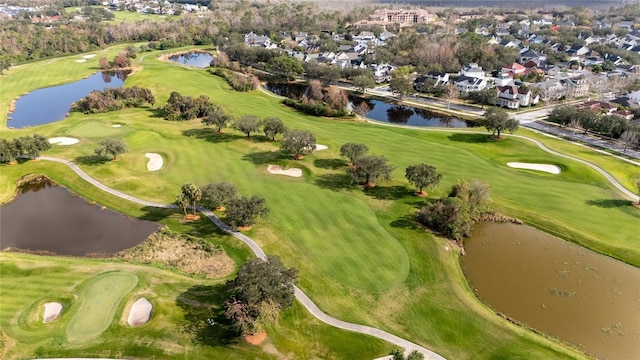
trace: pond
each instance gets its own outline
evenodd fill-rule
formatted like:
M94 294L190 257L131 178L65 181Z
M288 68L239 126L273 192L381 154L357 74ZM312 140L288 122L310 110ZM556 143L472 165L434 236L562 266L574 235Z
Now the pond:
M41 184L22 186L22 193L13 201L1 207L0 226L1 250L9 247L34 251L44 251L62 255L82 256L90 254L111 254L138 245L159 228L159 224L153 222L136 220L96 205L90 205L83 199L69 192L66 188L40 183Z
M196 67L201 68L208 68L212 62L213 58L212 54L205 52L189 52L186 53L175 55L168 57L169 61L176 62L182 64Z
M472 127L474 123L440 113L436 113L431 111L414 107L403 105L390 103L382 100L374 99L365 99L350 95L349 100L348 108L353 109L361 103L365 101L369 109L365 116L369 118L378 121L414 126L439 127L452 127L459 128ZM292 84L274 83L270 82L265 85L265 89L282 96L299 99L307 93L307 86L303 84Z
M576 345L595 357L606 359L640 359L640 269L554 237L530 227L512 224L480 223L475 226L471 238L465 242L466 255L462 259L463 270L476 294L493 308L509 317Z
M73 103L85 97L95 90L101 91L107 88L111 88L122 87L128 73L122 72L109 73L105 72L98 72L78 81L62 85L39 89L22 96L16 100L14 111L7 116L9 120L7 124L9 127L20 128L45 124L61 120L67 117Z

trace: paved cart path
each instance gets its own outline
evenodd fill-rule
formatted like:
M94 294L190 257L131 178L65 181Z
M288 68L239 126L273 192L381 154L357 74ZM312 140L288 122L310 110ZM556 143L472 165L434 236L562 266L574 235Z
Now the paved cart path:
M316 304L301 290L296 285L295 290L295 295L298 301L316 318L325 323L338 328L376 337L391 343L405 349L406 353L416 350L422 353L426 360L446 360L442 356L428 349L404 339L382 330L362 325L346 322L332 317L320 310ZM71 161L52 157L43 157L38 159L64 164L69 167L84 180L95 186L103 191L115 196L144 206L163 208L178 208L173 204L164 204L147 201L121 192L111 188L91 177ZM256 256L262 259L266 259L266 255L259 245L251 238L233 229L220 220L212 211L202 207L197 207L197 210L204 214L218 227L249 246Z

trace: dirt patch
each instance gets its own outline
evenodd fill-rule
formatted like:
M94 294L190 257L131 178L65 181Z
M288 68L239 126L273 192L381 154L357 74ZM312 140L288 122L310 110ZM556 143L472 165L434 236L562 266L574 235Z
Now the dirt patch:
M189 274L217 278L228 276L234 269L235 265L232 259L220 248L202 239L174 233L165 229L152 234L146 241L139 245L116 254L115 257L128 262L147 264L159 264Z
M188 214L184 216L183 219L184 222L191 222L196 221L200 219L200 216L196 214L197 215L192 214Z
M248 335L244 336L244 339L250 344L255 345L259 345L263 343L266 339L267 337L266 332L263 331L253 335Z
M420 192L421 191L417 191L413 193L415 194L413 195L415 195L419 197L427 197L428 195L428 193L424 191Z
M237 229L241 231L248 231L252 229L252 226L238 226Z

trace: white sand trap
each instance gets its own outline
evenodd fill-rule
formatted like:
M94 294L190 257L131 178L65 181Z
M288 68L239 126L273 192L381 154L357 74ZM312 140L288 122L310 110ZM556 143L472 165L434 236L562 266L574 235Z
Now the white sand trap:
M113 124L112 127L114 128L118 128L122 127L122 124Z
M317 151L324 150L328 149L328 147L324 145L318 144L316 144L315 150Z
M43 323L48 323L54 320L59 316L61 312L63 307L62 304L55 302L49 302L44 304L45 309L43 317Z
M271 173L273 174L284 175L294 177L301 177L302 175L302 170L298 168L292 168L285 170L284 170L282 166L278 165L269 165L267 170Z
M89 55L84 55L83 58L86 59L90 59L96 57L96 54L87 54Z
M64 146L69 145L73 145L79 142L79 139L67 137L55 137L53 138L49 138L48 141L51 144L63 145Z
M516 162L510 162L506 164L509 166L509 167L523 169L541 171L553 174L558 174L562 171L558 166L549 164L524 163Z
M83 63L87 61L86 59L79 59L74 61L77 63Z
M156 171L161 169L163 165L163 159L159 154L155 153L145 153L145 156L150 159L149 160L147 164L147 170L150 171Z
M132 326L139 326L144 324L149 321L153 307L153 305L144 297L137 300L132 306L128 316L128 324Z

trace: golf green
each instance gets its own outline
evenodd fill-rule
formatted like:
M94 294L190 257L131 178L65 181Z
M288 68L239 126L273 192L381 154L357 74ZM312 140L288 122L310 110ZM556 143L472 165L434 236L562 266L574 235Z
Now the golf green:
M138 277L132 274L123 272L107 272L99 275L90 280L90 282L84 286L78 295L80 300L80 307L69 323L66 333L69 341L79 343L97 337L110 325L123 298L128 293L135 287L138 281Z

